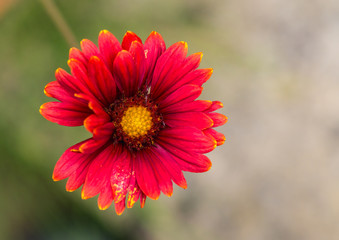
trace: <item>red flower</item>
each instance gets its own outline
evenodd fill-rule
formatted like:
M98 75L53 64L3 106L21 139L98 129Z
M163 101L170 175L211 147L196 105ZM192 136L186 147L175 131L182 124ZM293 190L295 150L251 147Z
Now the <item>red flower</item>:
M227 117L213 111L222 107L222 102L197 100L202 91L201 85L209 79L213 69L197 69L203 53L196 53L187 57L187 43L179 42L167 48L160 34L152 32L144 44L138 36L132 32L126 32L121 45L111 32L104 30L99 33L98 43L99 48L92 42L86 39L81 41L81 51L75 48L70 49L68 62L71 74L59 68L55 73L56 81L50 82L45 88L45 94L60 101L44 103L39 112L48 120L66 126L77 126L84 125L87 130L92 133L93 137L68 148L56 164L52 178L57 181L67 178L66 191L74 191L82 185L82 198L87 199L99 194L98 203L100 209L107 209L114 200L116 213L120 214L124 211L127 197L127 207L131 208L139 198L142 208L147 197L157 200L161 192L168 196L172 195L173 190L172 181L181 187L186 188L187 184L182 171L203 172L210 170L211 162L204 154L213 150L216 146L224 143L226 137L213 129L227 122Z

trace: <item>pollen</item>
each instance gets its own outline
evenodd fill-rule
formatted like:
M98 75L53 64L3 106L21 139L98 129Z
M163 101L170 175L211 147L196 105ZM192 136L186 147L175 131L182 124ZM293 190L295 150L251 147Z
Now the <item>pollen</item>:
M142 106L132 106L127 109L124 113L120 124L123 130L129 137L133 138L137 138L146 135L148 132L152 127L153 123L151 113L146 107Z

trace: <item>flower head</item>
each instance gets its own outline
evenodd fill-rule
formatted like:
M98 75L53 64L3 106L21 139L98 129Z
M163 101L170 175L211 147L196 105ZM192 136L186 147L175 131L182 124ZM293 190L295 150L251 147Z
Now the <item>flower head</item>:
M157 200L161 192L168 196L172 196L173 188L172 182L183 188L188 187L182 171L203 172L210 170L211 162L204 154L211 151L217 146L225 142L225 136L213 129L223 124L228 120L225 116L214 111L222 107L222 102L215 101L196 100L202 92L202 84L210 78L213 69L197 69L203 53L197 53L187 56L187 45L184 41L176 43L166 49L165 42L159 33L152 32L144 43L134 32L126 32L121 45L111 32L104 30L99 33L98 46L86 39L81 41L81 51L75 48L70 49L68 62L71 74L59 68L55 71L56 81L50 82L45 88L45 94L60 101L44 103L39 110L46 119L64 126L78 126L83 125L93 136L67 149L56 164L52 178L57 181L67 178L66 191L73 191L82 186L81 197L87 199L99 194L98 205L100 209L106 209L114 202L117 214L121 214L124 210L127 201L127 207L132 207L139 198L142 208L147 197Z

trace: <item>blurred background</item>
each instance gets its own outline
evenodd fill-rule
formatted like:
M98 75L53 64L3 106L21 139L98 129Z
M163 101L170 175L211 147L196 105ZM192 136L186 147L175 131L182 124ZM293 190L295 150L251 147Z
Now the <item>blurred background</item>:
M189 187L185 190L176 187L172 197L161 196L158 201L147 200L145 208L140 210L139 205L125 211L122 216L116 216L113 206L104 212L97 209L96 198L82 201L79 190L72 193L65 192L65 181L53 182L51 177L55 163L66 148L89 136L85 129L63 127L45 120L38 112L40 104L51 100L42 94L44 86L54 79L54 69L61 67L68 70L67 63L69 45L57 28L40 0L0 0L0 152L0 239L134 239L167 240L171 239L298 240L339 239L339 2L335 0L297 0L293 1L275 0L174 0L168 1L146 0L96 0L53 0L74 33L77 44L83 37L96 41L99 31L105 29L111 31L120 41L127 30L135 31L144 41L153 29L161 33L168 46L178 41L188 41L189 53L204 51L201 67L214 67L214 74L206 84L201 99L220 100L225 104L221 112L229 117L229 122L219 129L227 138L225 144L209 154L213 164L212 170L203 174L185 173Z

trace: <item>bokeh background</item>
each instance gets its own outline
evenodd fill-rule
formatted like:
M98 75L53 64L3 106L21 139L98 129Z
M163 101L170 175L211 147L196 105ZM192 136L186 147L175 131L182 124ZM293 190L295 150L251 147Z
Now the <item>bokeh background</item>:
M42 94L44 86L54 79L54 70L59 67L68 69L66 64L69 46L39 0L0 0L0 228L0 239L133 239L168 240L172 239L289 240L339 240L339 2L335 0L185 0L160 1L156 0L80 0L53 0L79 42L83 37L96 41L99 30L108 29L121 40L126 30L134 31L144 40L152 30L160 31L168 46L180 40L188 41L189 53L204 51L201 67L214 67L214 74L206 85L201 99L221 100L225 105L221 112L229 117L229 122L219 130L226 135L226 143L209 154L213 164L212 170L203 174L185 173L189 187L185 190L176 187L172 197L161 196L158 201L147 200L144 210L137 206L124 212L122 216L117 216L112 207L106 211L97 210L96 198L84 201L80 197L80 190L68 194L64 189L65 181L53 182L51 178L54 164L67 147L89 136L83 128L67 128L47 121L38 113L39 105L50 100Z

